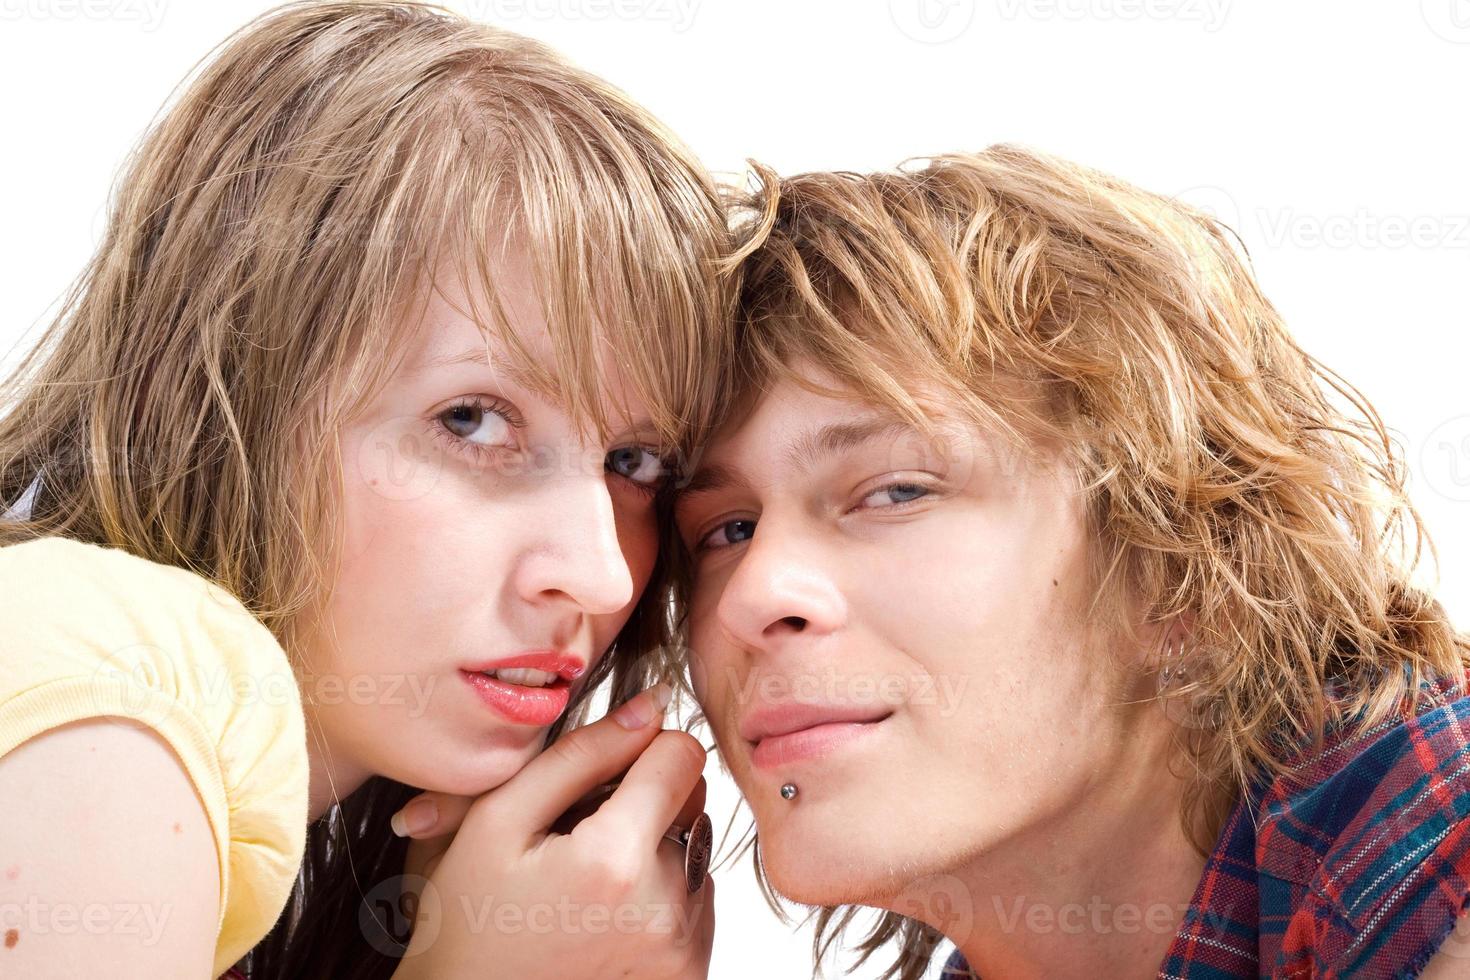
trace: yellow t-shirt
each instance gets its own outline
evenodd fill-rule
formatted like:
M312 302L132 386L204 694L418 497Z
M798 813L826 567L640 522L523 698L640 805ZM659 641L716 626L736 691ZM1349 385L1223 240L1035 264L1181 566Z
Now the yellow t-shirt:
M146 560L123 550L60 537L46 537L0 548L0 756L36 735L68 722L105 715L128 717L154 728L176 751L204 804L218 850L221 905L212 976L219 976L267 934L282 912L303 857L308 810L308 765L300 691L284 651L268 628L227 591L187 569Z

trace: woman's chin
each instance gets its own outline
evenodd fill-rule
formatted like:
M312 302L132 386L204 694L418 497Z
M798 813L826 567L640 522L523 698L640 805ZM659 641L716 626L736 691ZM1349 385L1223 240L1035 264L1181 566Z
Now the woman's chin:
M401 774L386 774L399 781L425 790L463 796L478 796L497 788L507 782L525 767L537 753L531 747L515 748L498 747L476 753L462 753L453 758L437 757L431 766L418 761Z

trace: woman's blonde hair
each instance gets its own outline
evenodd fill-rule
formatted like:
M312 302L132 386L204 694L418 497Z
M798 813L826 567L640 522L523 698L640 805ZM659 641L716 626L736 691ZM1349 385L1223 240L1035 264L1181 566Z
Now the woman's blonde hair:
M731 422L777 379L821 391L794 366L818 364L862 397L928 430L932 418L914 392L937 392L972 420L1005 437L1014 452L1057 445L1087 496L1094 604L1083 614L1118 642L1138 643L1137 610L1152 624L1192 615L1196 654L1180 693L1205 712L1180 725L1175 750L1191 776L1180 820L1202 856L1211 848L1229 808L1262 772L1276 774L1293 751L1348 718L1371 727L1416 697L1421 680L1443 675L1463 684L1470 642L1454 630L1438 602L1408 582L1427 537L1407 496L1401 452L1364 395L1298 347L1255 282L1228 229L1201 211L1087 168L1022 148L1000 145L978 153L939 155L884 173L815 173L783 178L757 164L758 186L735 202L734 221L746 239L737 306L737 362L742 372L730 399ZM922 977L941 936L923 923L886 912L858 946L860 964L890 940L902 951L883 976ZM852 906L820 909L813 953L819 962L858 910ZM757 875L774 906L778 902L761 869L758 839L752 838ZM1406 525L1415 530L1414 555L1405 561Z
M664 127L617 89L568 63L542 44L434 6L408 2L304 2L277 7L228 38L141 142L116 189L104 239L54 320L0 391L0 512L26 498L29 513L0 524L0 545L54 534L99 543L195 571L238 595L297 659L297 616L331 587L341 539L341 454L336 435L400 364L410 339L401 314L426 294L429 275L450 255L492 296L482 327L509 347L524 375L606 436L597 370L612 356L649 411L667 452L688 451L711 421L730 352L728 294L722 276L729 238L718 191L699 163ZM403 847L387 832L387 817L412 789L376 779L314 828L296 895L275 934L252 954L252 969L273 976L386 976L392 961L353 964L361 890L402 870ZM587 689L611 673L616 701L666 669L668 618L661 570ZM494 273L507 246L524 250L546 315L555 360L539 363L502 313Z

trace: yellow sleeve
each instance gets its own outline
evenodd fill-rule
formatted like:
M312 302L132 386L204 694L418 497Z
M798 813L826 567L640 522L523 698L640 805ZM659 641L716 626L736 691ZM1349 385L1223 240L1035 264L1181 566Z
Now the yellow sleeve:
M0 757L32 737L68 722L100 716L122 716L147 724L170 744L193 782L208 816L218 852L221 904L213 977L222 973L270 931L284 907L303 857L307 819L308 768L300 691L284 650L271 632L231 594L191 571L141 558L126 551L60 537L48 537L0 548Z

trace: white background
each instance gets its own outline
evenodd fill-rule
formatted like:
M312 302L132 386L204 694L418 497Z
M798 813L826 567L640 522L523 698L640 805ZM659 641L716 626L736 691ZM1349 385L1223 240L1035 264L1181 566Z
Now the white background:
M667 121L717 171L736 172L750 156L783 170L888 168L904 158L1013 140L1050 150L1212 208L1236 227L1251 251L1260 280L1305 347L1366 392L1405 447L1413 496L1441 550L1439 592L1463 624L1470 617L1470 400L1464 390L1470 261L1469 135L1464 94L1470 90L1470 0L828 0L463 0L454 8L545 40L623 87ZM119 164L175 84L215 42L269 5L249 0L0 0L0 124L7 152L0 156L1 354L28 342L100 236L104 202ZM747 860L720 873L713 978L806 976L810 935L778 926L756 894ZM722 827L736 795L711 764L711 814Z

